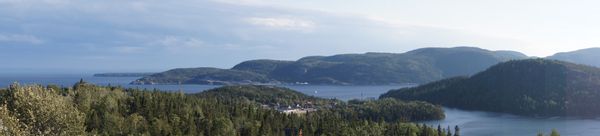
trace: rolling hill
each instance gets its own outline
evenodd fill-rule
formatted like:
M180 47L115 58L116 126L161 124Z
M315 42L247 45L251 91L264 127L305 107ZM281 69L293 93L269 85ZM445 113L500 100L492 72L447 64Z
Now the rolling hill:
M498 63L514 59L523 59L528 57L518 52L504 51L492 51L470 47L456 47L454 48L424 48L402 53L376 53L354 54L343 54L331 56L311 56L302 58L296 61L266 60L252 60L243 62L230 69L202 68L181 68L155 74L136 80L132 84L172 84L176 83L191 84L278 84L282 83L289 84L297 83L320 84L351 85L380 85L414 83L425 83L449 77L473 74Z
M388 93L382 95L381 98L391 97L403 100L421 100L450 107L472 110L478 110L509 113L530 116L562 116L595 117L600 116L600 69L595 67L554 60L538 59L529 59L525 60L518 60L501 63L470 77L458 77L445 79L416 87L389 91Z
M600 67L600 61L597 59L600 58L600 48L590 48L586 49L583 49L575 51L569 52L558 53L552 56L547 57L548 59L552 59L566 61L575 63L588 65L593 66Z

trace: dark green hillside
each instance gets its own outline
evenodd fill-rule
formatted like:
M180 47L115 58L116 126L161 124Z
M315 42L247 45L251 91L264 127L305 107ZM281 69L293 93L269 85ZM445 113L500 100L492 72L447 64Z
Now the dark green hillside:
M227 86L213 89L202 92L194 95L204 98L230 99L243 100L248 100L266 104L271 103L278 103L288 105L298 103L303 103L309 101L326 100L317 97L309 96L291 89L272 86L263 86L246 85L242 86Z
M136 84L196 84L227 84L250 83L254 82L267 83L273 81L264 75L255 73L254 72L235 70L231 70L212 68L179 68L151 75L137 80L131 83Z
M242 85L244 86L227 86L209 90L193 95L202 98L210 98L217 99L221 101L247 101L256 102L260 104L272 105L276 104L285 106L298 104L303 105L308 103L319 110L338 113L345 118L356 118L377 121L382 119L386 121L390 121L394 122L399 121L405 122L410 121L435 120L442 119L445 117L443 110L440 106L424 102L406 102L393 99L371 100L364 101L358 100L353 100L349 102L345 102L338 100L327 99L310 96L304 94L290 89L272 86Z
M480 110L511 113L522 115L537 116L576 116L591 117L600 116L600 69L593 67L560 61L540 59L531 59L527 60L511 61L496 65L483 72L477 74L471 77L457 78L453 78L439 81L412 88L393 90L381 96L382 98L391 97L398 98L404 100L422 100L447 106L473 110Z
M483 70L492 65L509 60L526 58L526 56L518 52L502 51L491 51L478 48L468 47L457 47L455 48L427 48L419 49L405 53L376 53L354 54L345 54L329 56L317 56L305 57L295 61L259 60L254 60L243 62L235 66L230 70L204 68L188 69L176 69L142 78L132 83L143 84L155 83L160 84L171 84L181 82L185 84L202 84L217 83L228 84L251 83L298 83L321 84L352 85L379 85L413 83L424 83L454 76L470 75Z
M251 61L246 61L236 65L232 68L233 70L248 71L266 75L270 74L273 71L284 66L286 66L293 63L293 61L289 61L271 60L249 60Z
M436 120L442 119L446 116L440 106L424 102L413 101L409 102L401 101L393 99L371 100L364 101L358 100L353 100L349 102L345 102L337 100L325 99L306 95L290 89L271 86L262 86L246 85L244 86L227 86L206 91L194 95L203 98L215 98L221 101L247 101L256 102L262 105L273 105L275 104L284 106L297 104L304 105L308 103L320 112L332 112L344 118L365 120L378 121L383 120L391 122L404 122L413 121Z
M410 54L418 56L426 56L429 61L436 67L440 69L444 77L465 76L473 74L484 70L490 66L494 65L500 62L515 59L523 59L528 57L522 53L507 51L499 51L495 52L472 47L457 47L455 48L423 48L408 52L405 54Z
M430 64L422 62L423 57L413 56L409 56L401 54L381 53L368 53L364 54L348 54L323 57L307 57L299 60L293 64L274 71L270 76L281 81L288 82L305 82L317 84L394 84L406 83L423 82L429 81L441 78L439 70L433 68Z

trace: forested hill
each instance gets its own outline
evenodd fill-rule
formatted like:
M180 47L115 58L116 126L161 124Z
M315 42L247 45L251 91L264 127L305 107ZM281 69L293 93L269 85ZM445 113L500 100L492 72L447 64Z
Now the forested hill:
M593 66L600 67L600 61L598 61L598 58L600 58L600 48L589 48L587 49L583 49L575 51L569 52L558 53L552 56L546 57L549 59L553 59L571 62L575 63L588 65Z
M319 107L307 113L291 114L268 108L262 107L252 100L259 100L268 96L278 96L282 98L301 98L313 99L308 96L302 96L288 89L265 86L233 86L214 89L206 93L194 94L173 93L113 87L98 86L81 81L70 88L62 88L52 85L48 86L32 85L23 86L14 84L7 88L0 88L0 135L8 135L12 136L29 135L184 135L207 136L279 136L288 135L292 136L353 135L436 136L446 136L459 135L460 131L458 127L441 126L435 127L410 123L410 121L443 119L443 112L440 107L425 102L405 102L392 99L362 101L340 102L330 106ZM239 96L229 92L244 92ZM211 96L224 96L217 99Z
M95 77L139 77L148 76L153 74L155 73L99 73L92 75Z
M473 74L500 62L515 59L523 59L528 57L520 53L509 51L492 51L470 47L458 47L454 48L424 48L402 53L376 53L354 54L345 54L330 56L315 56L305 57L295 61L265 60L252 60L240 63L231 69L201 68L180 68L148 76L132 82L134 84L174 84L178 83L187 84L262 84L298 83L350 85L375 85L417 83L425 83L449 77Z
M322 103L327 103L323 101L340 102L336 100L330 100L307 95L297 91L286 88L271 86L244 85L243 85L239 86L226 86L218 88L212 89L195 94L193 95L203 98L231 99L240 100L245 100L254 101L259 103L266 104L276 103L286 105L293 105L306 102L314 102L318 101Z
M239 86L226 86L209 90L193 95L201 98L210 99L216 99L220 101L244 101L253 102L265 106L298 106L306 108L308 107L325 112L333 112L347 118L356 118L377 121L382 120L394 122L399 121L413 121L436 120L445 118L444 112L440 106L424 102L414 101L401 101L393 99L369 100L353 100L346 102L334 99L328 99L311 96L309 96L291 89L273 86L245 85Z
M406 100L422 100L446 106L472 110L479 110L510 113L531 116L566 116L589 117L596 117L600 116L600 69L595 67L570 63L561 61L541 59L530 59L505 62L494 66L483 72L477 74L471 77L459 77L446 79L412 88L393 90L381 96L383 98L391 97Z

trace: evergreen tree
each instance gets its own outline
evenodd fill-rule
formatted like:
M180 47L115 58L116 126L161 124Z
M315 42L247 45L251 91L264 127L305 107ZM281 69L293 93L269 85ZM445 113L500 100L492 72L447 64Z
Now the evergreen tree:
M428 119L436 115L438 109L430 104L415 102L405 102L393 99L346 102L336 100L324 99L301 95L272 87L258 86L249 87L239 86L221 88L216 92L209 92L209 96L202 94L188 94L163 92L156 90L125 89L118 87L108 87L98 86L81 81L71 88L44 87L37 85L21 86L17 84L11 85L9 89L0 89L0 103L6 103L5 107L0 105L0 135L179 135L221 136L238 135L286 135L285 130L289 129L292 135L305 135L309 136L318 135L379 135L434 136L440 134L440 125L437 129L424 125L420 125L407 122L413 119ZM260 106L265 102L302 103L309 100L319 110L305 114L287 114L271 109L266 109ZM332 103L337 103L332 107L323 108ZM390 112L383 109L395 109ZM277 93L277 95L267 93Z
M441 125L438 124L437 131L437 136L443 136L444 133L442 131Z
M455 129L454 136L460 136L460 129L456 124Z

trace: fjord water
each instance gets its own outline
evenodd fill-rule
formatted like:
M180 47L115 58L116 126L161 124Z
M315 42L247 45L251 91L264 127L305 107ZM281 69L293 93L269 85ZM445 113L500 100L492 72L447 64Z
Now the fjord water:
M52 84L62 86L71 86L81 79L94 84L108 86L106 85L117 86L121 86L125 88L135 88L152 90L157 89L163 91L172 91L177 92L181 91L185 93L196 93L213 88L220 87L220 85L131 85L130 82L140 78L141 77L95 77L88 75L40 74L34 75L0 75L0 88L6 87L15 82L22 84L38 84L45 85ZM377 98L381 94L387 92L388 90L406 87L411 85L399 85L377 86L339 86L317 85L282 85L280 86L290 88L309 95L326 98L334 98L342 100Z
M437 121L422 122L434 126L440 125L444 127L458 125L461 129L461 134L467 136L532 136L540 132L548 133L551 129L556 128L562 135L571 136L595 136L600 133L600 119L544 118L533 118L517 116L507 114L461 110L457 109L445 108L446 115L446 119ZM33 74L31 75L0 75L0 88L4 88L14 82L18 82L21 84L33 84L33 83L45 85L54 84L61 86L70 86L77 82L82 78L86 81L100 85L122 86L127 88L156 89L167 91L181 91L187 93L197 93L209 89L219 87L215 85L129 85L128 83L139 77L93 77L89 75L71 75ZM376 98L381 94L386 92L391 89L406 87L401 85L393 86L325 86L303 85L290 85L284 86L301 92L310 95L327 98L335 98L343 100L356 99Z
M534 118L518 116L507 114L486 112L474 111L470 111L448 108L444 108L446 116L445 120L424 122L423 123L434 126L440 125L444 127L451 126L452 130L454 125L460 126L461 135L470 136L534 136L539 132L543 132L548 135L552 128L556 129L564 136L598 136L600 133L600 119L587 119L565 118L553 117L555 118Z

